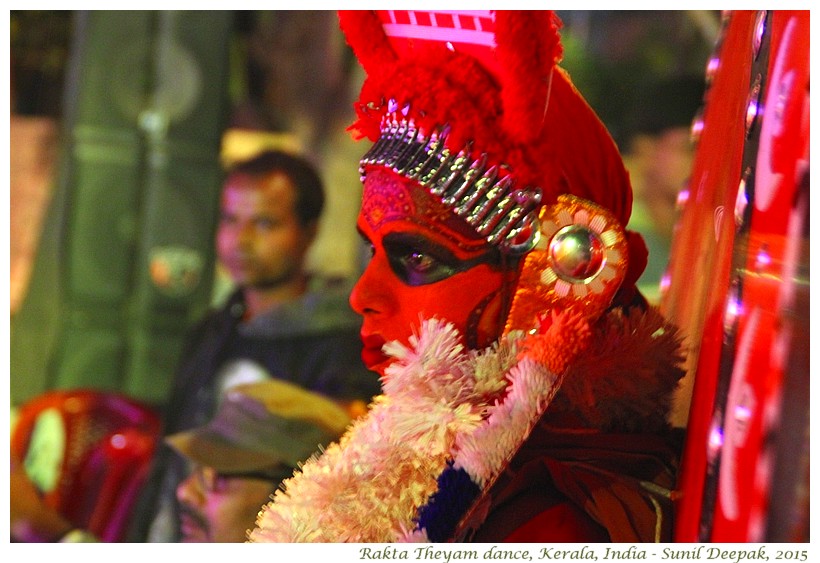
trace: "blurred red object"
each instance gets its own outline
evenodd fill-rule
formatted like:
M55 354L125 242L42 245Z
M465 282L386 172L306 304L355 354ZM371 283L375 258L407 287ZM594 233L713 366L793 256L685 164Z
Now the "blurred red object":
M161 423L158 414L149 406L120 394L83 389L49 391L20 406L11 433L11 453L24 461L27 474L43 494L44 502L67 518L75 527L89 531L103 542L124 542L129 523L129 517L149 472L153 455L161 436Z
M691 130L698 144L688 189L679 198L683 208L676 228L661 306L667 316L682 327L690 345L687 380L692 401L681 401L688 415L685 444L677 487L676 542L783 542L808 541L809 424L809 35L809 11L724 11L722 32L708 66L704 111Z

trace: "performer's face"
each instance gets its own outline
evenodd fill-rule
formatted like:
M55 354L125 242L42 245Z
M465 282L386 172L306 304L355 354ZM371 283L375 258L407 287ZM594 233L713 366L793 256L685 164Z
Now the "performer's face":
M419 332L420 320L434 318L452 322L465 338L465 345L475 348L485 347L498 337L503 326L501 291L505 276L488 244L471 232L466 224L414 182L381 167L371 167L365 179L363 200L357 223L361 235L370 246L372 258L351 293L350 304L363 318L361 333L364 346L362 356L367 367L382 374L391 361L380 350L386 341L397 340L407 345L411 335Z

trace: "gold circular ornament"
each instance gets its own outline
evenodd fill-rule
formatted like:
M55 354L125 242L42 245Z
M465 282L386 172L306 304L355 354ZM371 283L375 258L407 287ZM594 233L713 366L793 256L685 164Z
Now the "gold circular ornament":
M609 211L587 200L569 195L561 195L555 204L543 206L539 216L540 239L535 248L526 256L506 325L506 332L521 330L531 332L538 329L541 319L557 308L561 310L573 309L591 321L598 317L610 304L625 276L627 265L628 248L624 229Z

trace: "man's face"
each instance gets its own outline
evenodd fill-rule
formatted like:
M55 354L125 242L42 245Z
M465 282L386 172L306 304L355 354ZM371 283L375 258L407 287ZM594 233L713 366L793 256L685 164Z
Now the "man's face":
M261 289L274 288L292 280L301 273L305 257L316 231L316 225L302 226L295 212L296 192L289 178L281 172L275 172L259 179L245 175L233 175L227 179L222 195L221 214L217 232L217 249L218 257L236 284Z
M189 477L178 485L176 493L180 506L180 519L181 541L188 543L240 543L246 541L246 532L254 527L257 515L263 505L267 503L276 485L270 481L256 478L222 476L209 467L196 467Z
M385 169L374 167L366 175L363 200L357 223L360 233L372 247L372 258L351 293L350 304L363 318L361 333L364 346L362 356L367 367L382 374L391 361L380 352L385 341L396 340L407 344L411 335L418 332L421 318L436 318L452 322L466 338L466 345L473 347L484 347L497 338L503 327L501 290L506 274L493 264L488 244L469 233L465 224L415 183Z

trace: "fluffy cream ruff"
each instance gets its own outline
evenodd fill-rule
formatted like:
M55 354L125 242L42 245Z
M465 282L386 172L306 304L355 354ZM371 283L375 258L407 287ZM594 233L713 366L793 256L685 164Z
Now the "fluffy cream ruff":
M260 512L256 528L248 535L251 542L388 542L425 540L424 532L414 531L416 512L437 489L437 478L451 459L481 485L492 481L516 451L554 393L556 377L543 366L529 360L517 361L515 336L481 352L465 351L453 326L432 320L424 322L419 336L412 338L409 349L393 342L388 349L398 360L387 370L383 394L375 398L366 417L355 421L338 443L331 444L322 454L307 461Z
M423 321L419 334L411 338L409 348L393 342L385 350L397 359L386 371L382 394L374 399L366 416L354 422L340 441L306 462L259 513L255 529L248 534L250 542L380 542L427 541L425 530L415 530L416 511L437 491L437 479L450 459L485 491L504 469L541 416L552 425L603 431L659 428L666 423L664 415L682 373L679 334L654 308L646 312L610 312L584 332L591 337L584 351L571 361L560 377L534 358L550 357L544 347L566 348L576 331L557 321L541 336L540 353L527 356L527 338L515 334L482 351L465 351L453 326L435 320Z

